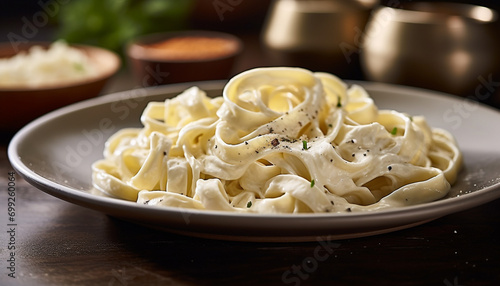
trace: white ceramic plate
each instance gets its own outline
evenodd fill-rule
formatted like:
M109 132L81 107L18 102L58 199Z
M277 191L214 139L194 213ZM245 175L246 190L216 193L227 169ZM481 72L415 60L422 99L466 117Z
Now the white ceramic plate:
M426 116L432 126L447 129L455 135L464 153L465 167L448 196L438 201L416 206L370 213L286 215L239 214L211 211L201 211L141 205L131 202L105 197L92 190L91 179L91 163L101 158L105 140L113 133L124 127L141 126L139 118L148 101L165 99L176 95L194 83L142 89L108 95L69 106L45 115L26 126L15 135L9 146L8 155L15 170L36 187L58 198L126 220L172 232L210 238L249 241L313 241L319 239L340 239L378 234L414 226L443 216L488 202L500 197L500 127L500 112L467 100L425 90L382 84L358 82L366 88L380 108L389 108L415 115L420 114ZM195 83L211 95L220 95L224 82Z

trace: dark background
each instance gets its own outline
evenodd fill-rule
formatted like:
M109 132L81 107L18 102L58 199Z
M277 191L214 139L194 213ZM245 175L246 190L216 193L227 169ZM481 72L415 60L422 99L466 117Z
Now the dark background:
M206 17L205 21L195 21L191 20L185 28L201 28L235 32L253 30L259 30L267 12L267 8L273 0L242 0L240 5L249 7L244 9L245 13L238 14L234 13L227 13L228 18L223 21L213 21L217 18L212 11L204 11L201 9L213 8L211 0L193 0L196 11L196 16L199 20L201 14ZM22 18L25 17L31 20L34 14L41 9L39 4L51 2L48 0L12 0L10 1L0 1L0 42L8 41L7 36L8 32L20 33L21 28L24 24ZM51 24L40 30L35 39L54 39L57 34L57 27L58 15L51 19ZM454 2L481 5L500 11L500 1L478 0L459 0L449 1L443 0L437 1L430 0L425 2ZM400 3L403 8L405 3L419 1L399 0L381 0L381 5L394 5L390 3ZM61 3L70 3L79 0L60 0ZM82 14L82 21L86 20Z
M60 11L50 18L47 24L38 28L33 37L26 40L33 41L41 40L50 41L65 38L71 43L81 43L104 47L123 55L123 48L127 40L137 35L163 31L186 29L214 30L232 33L241 38L248 49L256 53L244 55L235 73L251 68L259 66L273 65L267 57L260 41L261 28L273 0L208 0L185 0L181 2L177 0L127 0L121 1L101 0L19 0L17 1L0 1L0 42L11 42L12 35L23 35L23 30L27 26L26 21L33 22L35 16L42 10L41 6L51 2L60 4ZM154 5L169 3L191 3L190 8L178 17L166 16L167 20L163 20L157 15L140 15L132 7L128 9L134 18L127 21L127 15L116 15L98 8L92 9L92 5L111 6L115 3L128 3L132 6L147 3ZM431 1L381 0L380 5L399 7L404 7L406 3L417 2L453 2L480 5L500 11L500 1L478 0ZM224 15L224 20L220 19L214 7L214 2L221 3L237 3L237 7ZM98 14L105 20L100 29L105 31L89 32L85 25L90 25L92 12ZM358 66L358 71L347 76L338 75L346 79L367 80ZM123 35L120 39L114 39L108 35L116 29L125 34L129 31L129 37ZM500 108L500 95L495 99L484 103ZM78 3L84 3L84 12L77 11ZM70 25L66 25L69 13L74 17ZM139 27L145 23L149 23L149 27ZM110 19L120 18L114 22ZM135 32L129 30L137 28Z

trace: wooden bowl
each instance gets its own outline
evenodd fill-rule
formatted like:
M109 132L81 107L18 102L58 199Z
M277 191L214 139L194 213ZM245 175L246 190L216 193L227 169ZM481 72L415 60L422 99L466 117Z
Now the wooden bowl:
M81 45L70 45L79 49L88 55L90 62L94 63L98 70L98 75L69 83L62 82L55 84L45 85L38 87L0 87L0 133L10 133L16 131L34 119L46 113L69 104L97 96L111 76L115 74L121 66L121 62L119 58L115 53L101 48ZM34 46L39 46L47 48L53 43L47 42L32 42L21 44L15 47L10 43L0 43L0 58L8 58L13 56L22 51L27 51Z
M183 82L229 79L232 75L234 65L243 48L242 42L236 37L230 34L210 31L179 31L146 35L133 40L125 47L129 66L137 84L144 87Z

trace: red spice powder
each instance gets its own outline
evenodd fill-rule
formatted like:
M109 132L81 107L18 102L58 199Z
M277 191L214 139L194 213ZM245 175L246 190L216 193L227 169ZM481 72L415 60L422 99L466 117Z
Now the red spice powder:
M182 37L173 38L160 42L143 46L148 57L165 59L166 60L199 60L219 58L231 55L238 50L238 43L229 39L208 37L201 37L188 36Z

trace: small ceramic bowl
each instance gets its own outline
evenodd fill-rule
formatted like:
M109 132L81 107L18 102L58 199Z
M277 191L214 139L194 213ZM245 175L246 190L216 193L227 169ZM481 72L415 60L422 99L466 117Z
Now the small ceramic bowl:
M99 95L102 89L111 76L115 74L121 66L121 62L118 56L113 52L97 47L81 45L69 45L82 51L86 54L90 63L93 63L97 70L94 76L68 82L59 82L45 85L33 86L18 86L0 87L0 130L1 134L14 132L37 117L56 109L67 105ZM39 46L45 49L49 48L52 42L30 42L14 46L10 43L0 43L0 58L9 58L14 56L21 51L28 51L34 46Z
M230 34L211 31L179 31L146 35L132 40L126 47L126 53L130 70L133 76L139 85L144 87L183 82L228 79L232 74L234 65L243 48L242 42L236 37Z

